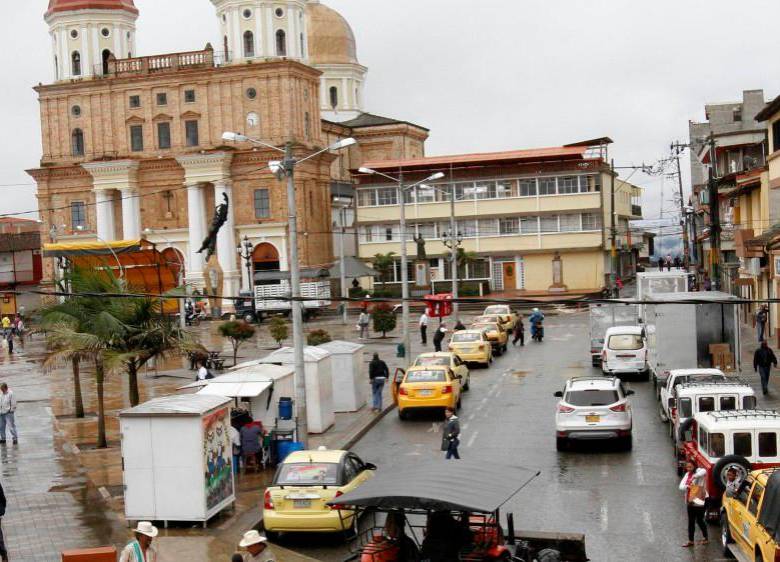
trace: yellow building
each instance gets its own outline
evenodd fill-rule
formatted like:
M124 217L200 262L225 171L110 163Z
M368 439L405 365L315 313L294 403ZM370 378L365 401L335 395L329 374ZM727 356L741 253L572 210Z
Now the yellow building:
M473 292L489 290L525 294L582 294L598 292L608 284L611 267L611 223L610 218L612 178L606 155L609 138L559 147L492 153L417 158L405 160L365 162L364 166L378 174L356 174L359 257L371 262L376 254L401 253L400 210L397 185L381 176L403 177L403 186L410 186L438 172L446 174L442 179L404 191L409 278L420 291L426 289L425 272L427 267L434 288L444 291L451 280L450 251L445 243L450 240L451 193L455 193L454 213L458 238L465 253L458 275ZM632 242L628 221L641 218L641 189L615 178L616 244L624 271L617 274L632 273ZM400 262L397 258L393 267L380 279L389 287L401 283ZM416 260L419 236L425 240L425 260Z

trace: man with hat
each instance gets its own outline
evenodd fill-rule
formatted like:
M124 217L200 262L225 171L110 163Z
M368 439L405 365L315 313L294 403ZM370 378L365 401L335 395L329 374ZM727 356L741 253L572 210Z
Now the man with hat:
M244 557L244 562L277 562L274 554L268 549L266 537L260 535L257 530L252 530L245 533L239 543L239 547L247 550L247 552Z
M157 562L157 552L153 549L152 544L153 538L158 535L158 530L151 522L145 521L140 521L134 531L135 539L128 543L121 553L119 562Z

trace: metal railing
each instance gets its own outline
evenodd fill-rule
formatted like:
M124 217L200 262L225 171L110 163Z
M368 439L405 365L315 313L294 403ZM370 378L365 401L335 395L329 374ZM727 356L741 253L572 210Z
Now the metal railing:
M110 60L105 63L94 65L94 76L99 77L118 77L166 73L203 68L211 68L221 66L229 62L231 57L229 52L217 52L210 49L206 49L198 51L192 51L149 56Z

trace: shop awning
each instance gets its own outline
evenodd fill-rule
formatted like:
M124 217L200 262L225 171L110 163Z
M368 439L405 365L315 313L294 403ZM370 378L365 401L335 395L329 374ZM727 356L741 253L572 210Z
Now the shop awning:
M229 382L220 382L214 383L213 380L196 393L200 395L221 396L236 398L254 398L261 395L273 385L272 381L239 383Z
M99 241L85 241L49 244L45 244L43 248L44 252L44 257L61 257L68 258L80 256L111 256L115 253L122 254L129 252L137 252L142 250L146 244L148 246L154 246L145 240L138 240L129 240L109 241L105 242Z

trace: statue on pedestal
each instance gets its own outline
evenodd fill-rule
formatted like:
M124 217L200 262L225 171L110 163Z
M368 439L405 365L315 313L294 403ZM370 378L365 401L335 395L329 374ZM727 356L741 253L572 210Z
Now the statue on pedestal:
M414 237L413 240L417 245L417 255L416 260L426 260L427 258L426 250L425 248L426 242L422 235L418 237Z
M226 222L228 217L229 203L229 199L227 193L223 193L224 202L215 208L215 213L208 231L207 236L203 241L202 245L197 253L202 253L206 251L205 261L208 263L211 258L216 252L216 248L218 232Z

